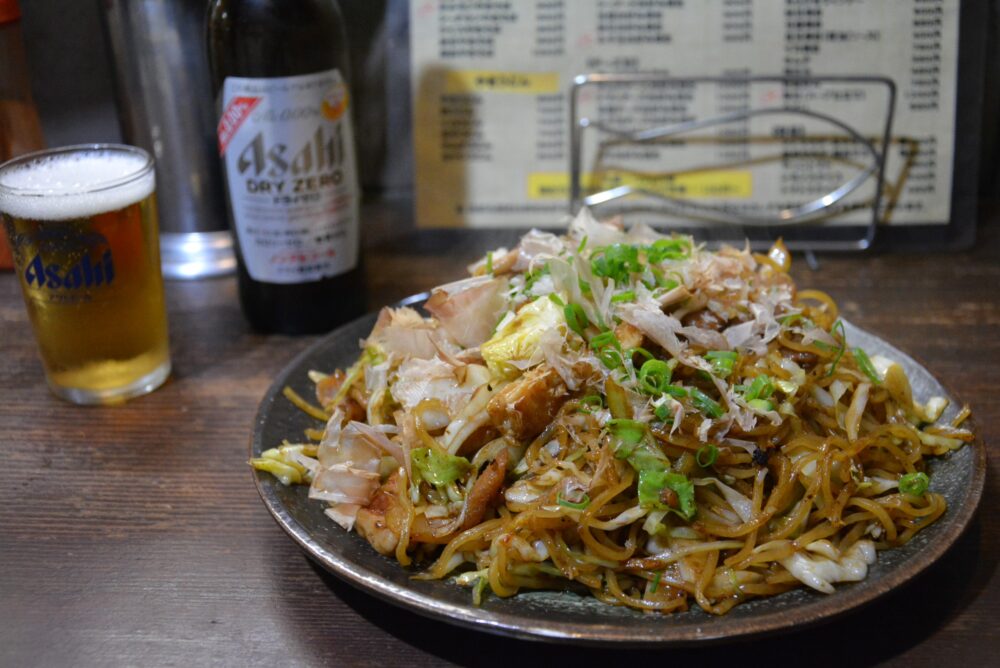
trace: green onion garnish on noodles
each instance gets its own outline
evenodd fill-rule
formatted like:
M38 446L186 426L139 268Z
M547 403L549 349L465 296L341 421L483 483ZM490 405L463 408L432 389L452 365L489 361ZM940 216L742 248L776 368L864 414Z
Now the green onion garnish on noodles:
M634 291L629 290L615 295L610 299L611 303L630 302L635 300L636 296Z
M571 303L564 306L563 311L567 324L572 331L583 337L586 329L590 324L589 320L586 315L581 306L577 304Z
M840 340L840 347L839 347L826 377L830 377L834 374L837 367L847 348L846 341L846 334L843 323L839 318L831 328L831 333L838 330L839 326Z
M711 467L717 460L719 452L718 448L712 444L708 444L698 449L695 456L696 463L703 468Z
M664 393L665 389L669 384L672 376L672 370L668 363L657 359L651 359L644 362L638 373L638 379L639 389L647 394L657 396Z
M641 266L638 259L638 250L635 246L617 243L600 248L591 255L591 270L596 276L609 278L620 284L628 282L631 273L641 271Z
M586 509L589 505L591 501L588 495L584 494L580 502L572 502L564 499L560 492L557 496L557 504L564 507L581 511Z
M620 343L612 330L607 330L595 336L590 341L590 345L597 353L599 358L605 367L611 369L615 369L623 365L623 356Z
M661 239L648 246L644 247L647 259L651 263L657 264L661 263L665 260L679 260L689 257L690 245L686 240L673 238L671 239Z
M593 410L598 410L603 407L603 400L601 396L595 393L586 395L578 400L579 404ZM588 409L586 412L590 412Z
M678 399L689 396L687 389L676 385L668 385L663 388L663 393L668 395L676 399Z
M706 353L704 357L711 362L713 369L713 373L720 378L726 378L732 373L734 365L738 357L737 353L733 351L712 350Z
M769 376L765 374L755 377L753 381L745 391L744 396L746 400L751 401L757 399L767 399L773 394L774 388L773 382Z
M921 496L926 492L929 486L929 478L926 473L920 472L904 474L899 481L899 488L900 492L910 495Z
M655 288L662 288L668 291L676 288L680 283L676 280L671 278L667 278L661 270L654 266L648 266L649 269L655 279L655 283L651 284L649 282L643 281L644 285L651 290Z
M651 360L655 358L649 351L642 347L636 347L628 350L627 353L628 357L631 358L637 354L642 356L645 360Z
M655 594L658 588L660 581L662 577L662 571L657 571L654 575L650 589L650 593Z
M754 399L749 401L748 400L748 405L753 408L763 412L774 411L774 405L772 401L764 399Z
M549 293L548 297L552 302L561 307L565 307L565 304L561 298L555 293Z
M672 422L673 420L672 416L668 407L666 404L660 404L654 408L654 415L660 420L666 422Z
M852 348L852 354L862 372L875 384L881 384L882 380L866 352L860 347Z
M616 336L612 330L606 330L591 338L590 343L591 347L598 350L608 346L618 346L620 345Z
M487 274L493 274L493 251L487 253L486 260L485 270Z
M717 402L711 398L698 388L690 388L690 394L692 403L696 409L703 413L707 416L714 419L721 417L724 413L722 406Z

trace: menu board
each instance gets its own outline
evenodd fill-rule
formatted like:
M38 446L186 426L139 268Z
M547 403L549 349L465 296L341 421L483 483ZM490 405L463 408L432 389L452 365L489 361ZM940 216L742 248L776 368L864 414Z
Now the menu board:
M659 72L672 77L769 75L807 77L864 75L890 78L898 88L891 144L887 154L886 179L893 202L884 222L898 226L940 224L948 220L951 205L958 59L959 0L586 0L413 0L410 4L410 38L417 224L424 227L554 225L568 209L571 90L574 77L581 73ZM582 100L584 110L631 127L646 127L775 105L806 107L845 121L866 137L880 137L887 109L886 89L845 82L812 86L703 86L695 90L669 89L649 98L649 90L625 102L609 93ZM673 189L690 197L720 198L731 207L767 212L833 189L846 179L843 164L817 166L811 171L788 159L763 162L731 142L691 143L666 157L690 166L728 165L694 173L671 175ZM778 117L757 118L716 130L713 136L783 137L790 133L819 134L821 123ZM632 166L638 171L664 161L664 153L647 154ZM840 217L839 223L867 222L871 214L859 208Z

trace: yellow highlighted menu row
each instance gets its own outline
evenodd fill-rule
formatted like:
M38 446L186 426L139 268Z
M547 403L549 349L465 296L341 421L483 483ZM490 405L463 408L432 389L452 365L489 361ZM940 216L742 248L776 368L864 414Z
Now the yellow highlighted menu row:
M585 173L581 178L584 194L626 185L666 196L680 198L751 198L753 192L752 173L748 171L728 170L709 170L683 173L655 174L611 170L599 173ZM569 195L569 175L563 172L535 172L528 175L528 198L535 199L567 199Z
M444 92L448 94L495 92L506 93L545 94L559 92L559 72L521 72L478 70L466 70L464 71L450 71L445 74Z

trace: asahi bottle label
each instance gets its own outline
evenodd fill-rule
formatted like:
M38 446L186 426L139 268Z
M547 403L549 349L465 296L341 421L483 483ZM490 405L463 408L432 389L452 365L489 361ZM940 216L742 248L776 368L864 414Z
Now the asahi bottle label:
M224 161L234 224L246 268L253 280L286 284L313 281L341 274L354 268L358 260L358 188L348 90L339 72L335 69L314 74L276 78L226 77L223 88L222 115L218 128L219 149Z

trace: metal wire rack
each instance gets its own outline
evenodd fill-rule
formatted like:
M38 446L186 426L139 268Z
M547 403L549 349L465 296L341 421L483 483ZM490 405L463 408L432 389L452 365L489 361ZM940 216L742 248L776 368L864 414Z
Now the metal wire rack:
M683 218L693 223L728 226L748 237L756 245L767 243L761 236L782 234L792 250L864 250L872 245L881 218L887 148L890 144L897 88L890 78L870 76L733 76L673 77L658 73L627 73L623 74L581 74L575 78L570 98L571 128L570 163L570 213L576 213L583 205L597 209L613 204L615 213L657 212ZM768 215L758 215L720 205L708 204L631 184L618 185L584 195L582 185L584 132L602 132L599 147L609 143L662 144L666 140L704 129L747 121L752 118L775 115L795 116L821 121L842 131L846 137L863 148L869 161L855 175L826 193ZM851 125L829 114L799 106L785 105L756 108L637 130L627 130L612 126L602 119L581 115L581 93L589 87L621 87L717 84L731 86L748 85L757 83L773 83L785 86L808 84L858 84L885 87L886 107L879 137L867 136ZM848 208L846 198L874 178L874 194L870 200L871 218L867 225L849 227L858 233L845 236L846 227L822 224Z

